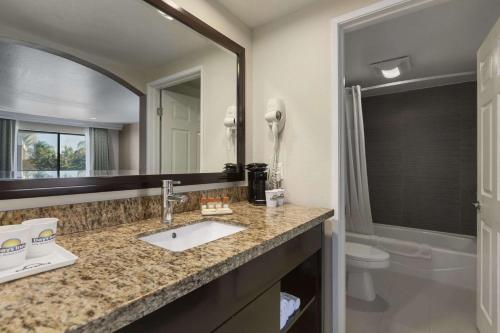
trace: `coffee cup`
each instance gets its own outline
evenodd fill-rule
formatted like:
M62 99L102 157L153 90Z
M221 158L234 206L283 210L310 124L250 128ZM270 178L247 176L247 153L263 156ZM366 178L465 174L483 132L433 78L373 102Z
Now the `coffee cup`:
M24 221L22 224L29 227L30 242L28 242L28 249L27 256L31 258L36 257L44 256L49 254L53 252L55 248L55 240L56 236L58 219L56 218L41 218L39 219L33 219Z
M17 224L17 225L0 226L0 270L6 269L20 265L25 261L27 252L27 246L29 242L29 227Z

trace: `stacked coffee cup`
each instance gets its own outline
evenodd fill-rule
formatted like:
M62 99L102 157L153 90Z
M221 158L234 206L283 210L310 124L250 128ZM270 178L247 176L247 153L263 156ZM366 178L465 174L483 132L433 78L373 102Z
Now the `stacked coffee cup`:
M0 226L0 270L11 268L17 266L22 265L26 259L40 257L50 255L55 249L55 241L57 230L58 218L41 218L35 219L27 220L17 225Z

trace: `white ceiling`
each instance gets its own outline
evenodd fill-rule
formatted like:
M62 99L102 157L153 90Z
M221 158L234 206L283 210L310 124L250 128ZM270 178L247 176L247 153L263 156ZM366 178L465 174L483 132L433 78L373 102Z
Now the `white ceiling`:
M72 48L82 50L88 53L111 59L124 64L141 67L157 67L165 64L170 61L203 48L213 46L212 42L177 21L170 21L159 14L157 10L143 1L133 0L87 0L83 1L69 0L1 0L0 5L0 22L5 25L43 37Z
M139 119L139 98L136 94L110 78L90 68L64 58L36 49L0 40L0 108L3 112L16 113L33 116L41 116L58 119L70 119L74 121L104 123L137 123Z
M254 28L291 13L317 1L318 0L211 0L218 2L228 9L231 13L237 17L250 28Z
M475 71L476 63L475 54L482 41L500 15L500 0L453 0L416 12L395 18L348 33L345 40L346 78L346 85L360 84L365 87L396 81L471 71ZM398 57L410 55L413 69L392 81L379 76L370 68L369 64L379 61Z

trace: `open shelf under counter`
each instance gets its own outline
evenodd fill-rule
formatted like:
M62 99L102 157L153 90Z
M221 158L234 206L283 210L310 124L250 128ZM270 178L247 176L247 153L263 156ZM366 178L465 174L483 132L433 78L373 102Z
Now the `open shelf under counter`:
M280 287L281 291L290 294L299 298L301 303L299 310L294 313L288 320L281 332L302 332L306 329L308 333L317 333L321 332L321 293L322 291L321 284L322 264L321 266L322 255L321 251L317 251L283 277L280 282Z
M285 333L292 332L295 327L295 325L302 317L313 305L316 301L316 297L313 297L307 304L303 305L300 306L299 310L294 313L288 320L285 326L280 331L281 333Z

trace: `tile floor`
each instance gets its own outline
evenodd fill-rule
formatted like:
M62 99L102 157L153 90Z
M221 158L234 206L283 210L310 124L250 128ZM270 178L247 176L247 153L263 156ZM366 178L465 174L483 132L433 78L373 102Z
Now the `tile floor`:
M347 297L347 333L479 333L475 327L475 292L473 291L449 286L429 280L387 271L379 271L374 274L375 287L378 296L374 302L368 303Z

